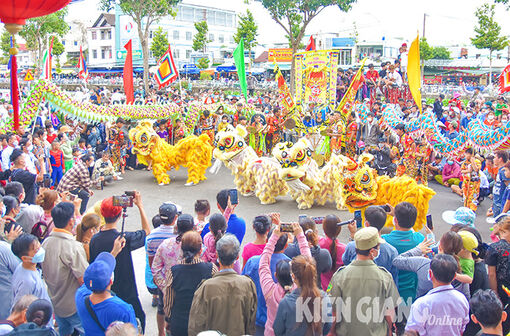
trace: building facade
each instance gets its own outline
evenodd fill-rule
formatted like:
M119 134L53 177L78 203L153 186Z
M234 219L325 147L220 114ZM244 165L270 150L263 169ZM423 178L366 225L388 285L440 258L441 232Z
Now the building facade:
M116 42L115 40L116 18L114 14L102 13L91 27L87 29L87 36L88 54L87 61L89 67L111 67L115 65L115 60ZM77 50L79 53L79 45Z

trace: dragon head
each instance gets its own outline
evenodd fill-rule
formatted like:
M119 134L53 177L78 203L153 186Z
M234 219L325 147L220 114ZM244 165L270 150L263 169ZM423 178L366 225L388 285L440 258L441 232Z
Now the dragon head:
M129 131L129 138L133 144L133 153L138 155L145 156L149 156L157 142L159 138L158 134L154 130L151 122L146 121L142 121L137 124L137 126Z
M340 191L344 200L346 205L351 209L358 210L370 205L375 202L377 195L377 181L373 169L366 164L373 159L373 155L367 153L360 155L357 162L347 157L343 157L344 165L344 170L340 173L336 175L343 187Z
M213 152L213 156L217 159L221 161L229 161L248 147L244 139L247 134L247 130L243 126L239 125L234 129L231 127L225 131L218 132L215 139L216 147Z
M304 138L302 138L294 144L290 142L279 143L274 148L272 152L273 156L281 165L280 177L286 181L292 181L304 177L308 169L308 166L312 160L312 151L309 142Z

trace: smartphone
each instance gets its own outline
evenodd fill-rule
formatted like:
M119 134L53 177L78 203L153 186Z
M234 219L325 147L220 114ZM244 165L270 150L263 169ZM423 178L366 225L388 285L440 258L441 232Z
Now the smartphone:
M50 188L52 180L51 181L51 177L47 176L45 176L43 180L43 187L46 188Z
M381 208L383 208L385 212L389 213L391 210L390 206L386 204L384 205L382 205Z
M290 232L290 233L294 231L293 228L292 224L290 223L281 223L280 226L280 232Z
M320 225L322 224L324 220L324 216L314 216L316 217L312 217L312 219L315 223L316 225Z
M307 215L305 214L301 214L300 216L299 214L298 221L299 223L303 220L307 218Z
M432 231L433 229L433 224L432 217L429 213L426 217L426 224L428 228Z
M350 220L344 221L337 223L337 226L342 226L347 225L353 222L354 220L352 219Z
M237 189L230 189L229 192L230 202L233 206L234 205L238 204L238 193Z
M361 210L356 210L354 213L354 219L356 222L356 227L359 228L357 229L362 228L362 219Z

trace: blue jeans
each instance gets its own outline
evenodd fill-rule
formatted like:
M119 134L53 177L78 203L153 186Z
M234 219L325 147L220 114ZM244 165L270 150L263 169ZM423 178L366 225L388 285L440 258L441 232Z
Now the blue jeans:
M79 317L77 311L76 313L68 317L63 318L55 314L55 319L58 325L59 335L62 336L68 336L72 334L75 328L79 333L81 335L85 335L84 330L81 324L81 321Z

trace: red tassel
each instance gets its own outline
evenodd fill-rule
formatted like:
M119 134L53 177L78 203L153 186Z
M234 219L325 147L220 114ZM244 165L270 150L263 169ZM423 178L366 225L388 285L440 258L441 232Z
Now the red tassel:
M19 128L19 91L18 87L17 66L17 59L15 55L12 55L11 62L11 99L13 107L13 113L14 129L16 132Z

